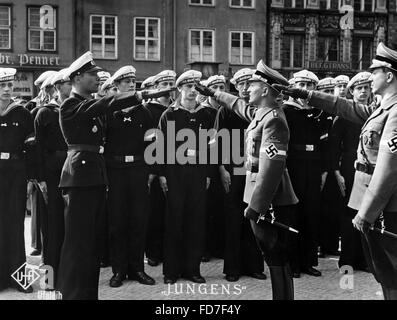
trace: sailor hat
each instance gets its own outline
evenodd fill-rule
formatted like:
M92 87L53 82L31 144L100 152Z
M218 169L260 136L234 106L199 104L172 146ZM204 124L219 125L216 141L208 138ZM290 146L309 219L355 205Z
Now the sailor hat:
M108 78L101 86L101 91L104 91L113 87L114 86L111 78Z
M41 86L46 79L53 76L58 72L56 71L50 70L44 72L35 80L34 85L42 87Z
M344 75L340 75L334 78L335 82L335 85L345 84L347 85L350 80L348 76Z
M354 88L355 86L363 84L372 82L372 79L370 79L372 73L364 71L357 74L350 80L347 86L347 89Z
M167 81L175 81L176 77L176 73L172 70L165 70L155 75L153 80L154 84L156 84L160 82Z
M222 75L216 75L209 77L206 81L206 86L209 87L213 85L222 84L226 85L226 80L224 76Z
M234 75L230 82L231 83L235 86L240 82L249 80L251 78L255 71L256 70L248 68L245 68L238 70Z
M15 68L0 68L0 82L13 81L15 80L15 75L17 71Z
M153 86L154 86L154 80L155 76L151 76L149 77L142 82L140 88L143 89L147 89Z
M268 85L279 84L286 86L290 85L289 84L288 80L277 71L267 66L263 61L264 60L260 60L258 64L254 74L252 76L248 81L251 82L255 82L259 81L267 83ZM277 89L272 88L275 90Z
M372 64L369 68L370 72L371 71L377 68L381 68L384 67L392 70L397 72L397 51L391 49L387 47L381 42L378 46L376 51L376 55L375 59L372 60Z
M65 72L65 78L69 77L69 79L71 79L76 76L84 73L97 71L101 71L103 69L98 66L95 63L93 59L91 51L87 51L70 65L66 74Z
M175 85L178 87L179 87L185 84L194 83L201 80L202 74L201 72L194 70L188 70L180 75L176 81Z
M98 73L97 74L101 82L104 82L111 77L111 74L109 72L103 71L98 71Z
M325 78L320 80L319 81L317 85L317 90L332 89L335 87L335 82L334 78L330 77Z
M70 81L69 77L65 77L65 76L68 72L68 70L69 69L65 68L59 71L50 78L50 85L52 85L52 86L57 84Z
M126 65L128 66L124 66L119 69L113 74L112 79L113 82L122 80L123 79L133 77L131 78L136 78L136 69L131 65Z
M302 70L298 72L293 74L294 82L312 82L316 85L318 84L319 80L317 76L312 72L307 70Z

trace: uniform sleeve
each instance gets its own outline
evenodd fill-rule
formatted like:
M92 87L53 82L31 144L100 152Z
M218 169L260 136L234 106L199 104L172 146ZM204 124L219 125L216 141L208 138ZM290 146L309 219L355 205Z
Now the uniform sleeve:
M157 149L157 151L162 153L162 159L165 161L156 165L156 172L157 172L159 176L165 176L166 169L167 153L166 151L167 147L167 122L168 124L167 117L168 113L167 111L162 114L162 115L159 121L158 127L159 131L158 132L162 134L162 138L156 137Z
M339 170L340 168L340 163L342 143L343 138L345 129L342 118L338 117L337 116L334 120L333 125L330 131L330 168L332 171Z
M34 130L34 120L31 114L25 109L24 110L24 125L25 133L24 131L25 139L26 160L27 162L27 175L28 179L35 179L39 178L38 159L38 155L36 146L36 142Z
M246 121L251 122L253 119L255 115L256 109L248 104L242 99L240 98L225 92L216 92L215 95L217 101L223 106L235 112L238 116Z
M355 103L351 100L346 99L337 97L332 95L323 93L318 91L312 91L308 103L309 105L323 110L328 113L339 116L355 123L364 124L371 114L372 114L373 110L370 106Z
M263 127L261 144L259 158L259 168L255 186L249 206L249 210L253 210L258 213L265 213L268 209L275 195L285 169L289 138L289 131L287 123L282 119L278 117L274 117L270 121L266 121Z
M143 106L145 117L145 127L144 142L145 150L147 150L147 148L150 144L155 143L156 139L156 130L154 120L152 115L150 111L144 106ZM156 166L154 163L153 165L149 165L149 173L151 174L155 174L157 173Z
M397 108L394 108L390 113L385 125L381 139L378 155L374 172L365 194L358 214L369 223L373 223L375 221L386 206L392 196L396 194L397 190Z
M37 166L38 180L42 181L44 180L45 160L44 150L44 146L46 135L46 128L48 124L48 111L45 107L38 112L38 113L34 121L34 126L36 146L37 159L38 163Z

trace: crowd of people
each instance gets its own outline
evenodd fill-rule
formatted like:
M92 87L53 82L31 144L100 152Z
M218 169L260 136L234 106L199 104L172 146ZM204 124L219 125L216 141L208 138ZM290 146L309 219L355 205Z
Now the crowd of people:
M199 266L214 257L223 259L225 279L233 283L244 275L265 281L264 260L269 268L274 299L294 299L293 279L305 274L321 277L317 258L329 255L340 255L339 268L348 265L357 270L372 272L382 287L385 299L397 299L396 266L397 242L393 237L385 235L383 231L396 232L397 142L396 110L397 98L397 52L380 43L370 72L361 72L350 79L345 75L320 79L309 70L299 71L289 80L260 61L255 69L244 68L236 72L230 82L238 94L226 92L228 83L223 75L215 75L204 80L200 71L189 70L178 76L171 70L164 70L144 81L140 89L136 89L136 68L124 65L112 75L96 65L90 52L81 56L66 69L44 72L34 83L39 89L39 96L28 102L11 97L16 69L0 67L0 290L10 287L29 293L33 288L21 288L10 275L25 262L24 221L27 210L31 212L33 254L42 255L42 263L53 268L54 280L47 289L60 291L64 299L98 299L99 268L111 266L114 275L109 279L109 287L120 287L127 278L146 285L155 285L155 280L145 272L145 256L149 266L157 267L162 263L164 283L173 284L182 278L197 283L206 283ZM202 130L215 131L202 148L199 139ZM215 145L218 157L215 163L208 158ZM236 139L220 139L220 131ZM245 154L245 162L231 155ZM182 135L187 128L193 136ZM153 146L154 154L146 152Z

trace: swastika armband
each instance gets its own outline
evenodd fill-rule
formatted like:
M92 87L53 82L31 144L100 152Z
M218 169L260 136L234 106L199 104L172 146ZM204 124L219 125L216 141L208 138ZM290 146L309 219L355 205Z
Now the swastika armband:
M265 153L268 158L271 159L275 158L277 156L286 156L287 154L288 153L284 150L280 150L274 145L276 144L270 144L270 145L266 147L262 147L260 150L261 153Z
M396 135L391 138L392 139L386 140L382 140L380 145L387 146L391 153L397 153L397 135Z

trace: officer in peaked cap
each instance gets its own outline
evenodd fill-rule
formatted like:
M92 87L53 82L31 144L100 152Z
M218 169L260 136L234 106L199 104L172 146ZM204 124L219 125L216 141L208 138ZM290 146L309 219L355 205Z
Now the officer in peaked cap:
M158 171L156 170L155 174L156 176L151 184L150 191L150 200L151 208L148 225L146 251L147 261L150 266L158 266L163 259L163 254L164 222L166 211L166 203L165 196L161 189L159 181ZM173 101L171 94L148 101L146 107L150 112L153 118L154 128L157 128L162 114L171 104ZM175 86L176 74L173 70L164 70L154 76L149 78L148 83L157 89L164 90L172 88Z
M204 283L205 279L200 275L200 261L204 251L206 226L206 191L209 187L212 168L209 164L208 150L202 150L203 146L199 143L198 139L203 129L207 131L213 128L214 118L211 110L196 101L198 93L195 87L195 83L201 80L201 72L194 70L189 70L180 75L175 83L181 95L176 100L163 114L160 119L160 129L164 135L164 139L168 147L171 140L176 150L166 148L164 156L165 164L159 166L160 185L167 198L167 210L165 218L164 245L164 261L163 266L164 282L168 284L175 283L181 276L197 283ZM185 142L186 150L184 154L180 155L176 152L183 142L176 140L174 135L168 133L173 127L176 131L187 129L193 130L195 139ZM175 161L167 161L174 156ZM180 165L186 161L187 165Z
M106 193L106 186L108 182L103 154L104 150L104 127L101 116L122 109L126 106L137 105L144 98L153 97L147 92L136 92L120 93L110 97L105 97L99 100L92 99L92 94L97 91L99 82L97 73L100 69L92 59L92 53L88 51L71 64L65 76L70 78L72 83L72 91L70 97L62 103L60 110L60 126L68 148L68 154L62 170L59 186L62 190L66 205L65 212L65 239L62 247L57 282L57 288L62 294L64 299L97 299L100 261L100 250Z
M279 91L273 88L274 83L288 85L288 81L281 74L265 65L262 59L258 64L255 72L249 81L250 85L248 91L250 95L249 103L255 104L259 107L251 112L249 108L240 108L241 104L236 103L238 98L233 99L224 93L210 90L203 87L197 87L204 95L214 96L219 102L235 112L241 117L250 122L247 132L247 160L246 164L247 172L244 200L248 205L245 211L245 217L251 219L251 225L259 245L264 254L265 258L270 270L273 293L273 299L293 299L294 294L292 277L288 263L287 246L288 232L259 219L261 215L270 216L274 214L276 221L289 224L290 207L298 202L293 190L285 164L287 156L289 133L288 125L283 111L281 107L282 99Z
M31 286L25 289L10 276L26 262L24 234L24 223L26 204L26 180L36 178L31 170L30 157L26 154L29 150L27 147L34 139L33 119L28 110L19 105L11 100L15 77L16 69L12 68L0 68L0 244L0 291L12 287L22 292L29 293L33 291Z
M295 238L291 247L291 264L294 277L299 278L301 272L314 276L321 276L321 272L314 268L318 263L318 242L320 222L319 218L321 190L325 182L327 167L327 162L321 140L327 139L327 122L328 115L311 107L305 100L290 97L283 106L291 133L291 138L289 142L289 152L287 164L293 187L300 201L292 215L293 226L300 230L299 238ZM319 82L318 78L313 72L305 70L294 73L291 87L315 89Z
M108 178L109 178L108 206L110 233L110 253L113 275L110 281L110 287L120 287L127 275L130 280L136 280L145 285L152 285L156 282L144 272L144 253L146 241L149 212L149 193L148 186L153 178L151 168L145 163L144 154L147 145L152 141L147 136L147 132L154 127L152 118L148 109L141 104L130 104L126 103L123 109L106 115L106 134L105 155ZM119 93L135 92L135 68L131 66L125 66L116 71L113 76L113 81ZM125 137L130 137L126 142Z
M331 163L331 170L336 178L339 191L343 198L343 203L340 228L341 232L341 252L339 262L339 267L348 265L357 270L368 270L362 246L360 233L356 232L351 222L357 211L347 206L353 185L355 171L354 164L357 159L357 147L361 130L361 125L338 116L337 116L334 121L330 135ZM359 103L369 105L371 92L371 73L367 72L361 72L356 75L348 82L347 89L353 98L354 103Z
M353 226L364 233L364 249L369 267L372 271L376 279L382 286L385 299L397 299L397 239L369 229L372 224L376 228L385 227L386 230L397 234L397 191L396 187L397 175L397 133L395 129L397 125L397 51L391 49L380 43L377 48L376 55L371 64L372 93L382 97L380 105L376 110L371 106L355 103L351 101L335 97L326 96L320 92L286 88L280 88L283 92L294 97L305 99L313 106L341 116L362 125L359 141L355 166L356 170L353 187L348 206L358 211L353 221Z
M340 75L336 77L335 78L335 87L334 94L335 96L344 97L342 98L346 97L347 92L346 88L348 83L349 83L350 79L348 76L344 75Z

